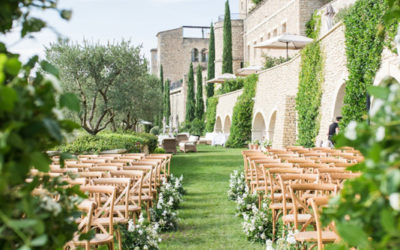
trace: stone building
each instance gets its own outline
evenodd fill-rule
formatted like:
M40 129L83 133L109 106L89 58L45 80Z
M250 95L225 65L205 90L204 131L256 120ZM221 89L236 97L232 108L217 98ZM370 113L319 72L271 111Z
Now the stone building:
M151 73L159 77L160 66L163 66L164 79L171 81L170 90L170 94L171 112L170 123L172 127L177 128L179 124L183 122L185 118L185 114L187 83L187 76L191 62L195 70L199 64L203 69L207 69L209 38L209 31L210 27L204 26L183 26L178 28L157 33L158 47L151 50Z

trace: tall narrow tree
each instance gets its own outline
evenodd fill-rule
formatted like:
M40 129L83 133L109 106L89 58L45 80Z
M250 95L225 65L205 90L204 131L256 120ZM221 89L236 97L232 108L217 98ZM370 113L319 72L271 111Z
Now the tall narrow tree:
M165 81L164 92L165 99L164 108L164 114L166 125L169 125L170 118L171 114L170 107L170 81L168 80Z
M163 67L161 63L160 68L160 74L161 88L162 92L164 92L164 80Z
M162 126L162 122L164 113L164 105L165 101L164 88L164 80L163 67L161 63L160 68L160 84L162 96L161 108L159 113L156 118L156 125L160 127Z
M215 41L214 28L212 23L211 26L210 32L209 45L208 63L207 74L208 72L207 79L209 80L213 79L215 76ZM206 92L207 98L212 97L214 94L214 83L208 83L206 86Z
M188 82L186 106L186 114L185 119L187 123L189 123L193 121L195 117L195 104L194 85L194 74L193 65L191 62L188 77Z
M230 9L228 0L227 0L225 4L225 15L224 19L223 40L223 58L222 69L222 73L233 73L233 68L232 64L233 60L232 51L232 33L231 20Z
M197 70L197 82L196 101L196 118L200 119L198 120L203 120L204 110L203 90L202 71L202 69L200 65L198 65Z

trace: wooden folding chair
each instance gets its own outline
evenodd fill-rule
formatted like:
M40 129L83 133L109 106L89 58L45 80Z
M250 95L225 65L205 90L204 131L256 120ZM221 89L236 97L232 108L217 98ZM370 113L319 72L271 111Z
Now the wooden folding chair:
M331 229L333 227L332 222L327 228L323 228L321 224L319 215L322 207L328 204L329 197L323 196L325 197L320 197L310 198L307 203L311 205L313 211L313 215L316 226L316 231L305 231L296 233L294 236L297 241L304 242L316 242L319 250L321 250L324 248L324 244L329 243L335 242L339 240L339 236L335 232L335 231Z

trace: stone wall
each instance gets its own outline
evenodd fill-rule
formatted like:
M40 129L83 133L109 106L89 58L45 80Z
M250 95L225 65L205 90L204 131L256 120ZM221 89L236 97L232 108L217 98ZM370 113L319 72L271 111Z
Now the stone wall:
M157 49L151 49L151 64L150 73L154 75L159 76L158 63L158 54Z
M298 87L298 81L301 57L297 56L290 61L267 70L262 71L259 75L259 80L257 84L254 108L253 113L253 125L254 123L255 114L261 113L265 120L266 130L266 138L272 142L274 148L280 148L292 144L296 137L296 122L294 113L293 98L296 96Z

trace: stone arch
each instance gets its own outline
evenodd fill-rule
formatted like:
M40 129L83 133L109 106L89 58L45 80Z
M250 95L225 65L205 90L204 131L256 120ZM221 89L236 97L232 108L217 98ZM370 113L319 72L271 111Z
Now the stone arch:
M277 110L274 110L271 115L269 120L268 127L267 135L267 139L272 142L274 140L276 124L277 116Z
M264 117L262 113L260 112L258 112L254 117L253 121L252 140L264 141L266 138L267 137L266 132L266 126Z
M215 126L215 132L222 132L222 121L220 116L219 115L216 119Z
M201 62L207 62L208 60L207 49L203 48L201 51Z
M198 62L199 60L199 52L197 48L193 48L191 52L191 61L194 62Z
M223 131L225 134L229 134L230 132L231 124L231 120L228 114L225 118L224 122L224 126Z
M342 114L342 109L344 105L344 100L346 85L345 83L342 83L339 87L336 92L335 98L335 102L333 107L332 116L333 121L337 116L341 116Z

